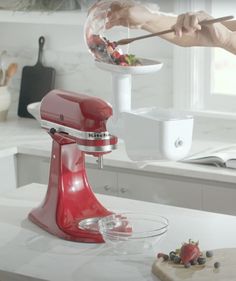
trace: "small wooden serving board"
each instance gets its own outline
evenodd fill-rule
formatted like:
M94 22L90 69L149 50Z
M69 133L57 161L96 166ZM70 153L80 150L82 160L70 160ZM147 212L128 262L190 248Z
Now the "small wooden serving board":
M185 269L183 265L173 264L173 262L165 261L161 259L156 260L153 264L152 268L152 272L162 281L236 281L236 248L228 248L226 249L221 249L213 250L213 254L214 254L212 258L207 258L207 261L205 265L195 265ZM217 269L214 268L214 262L220 262L220 267Z

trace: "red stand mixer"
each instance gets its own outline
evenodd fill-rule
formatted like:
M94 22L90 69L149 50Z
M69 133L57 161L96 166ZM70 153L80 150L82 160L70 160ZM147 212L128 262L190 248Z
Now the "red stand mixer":
M53 90L46 95L42 100L40 109L41 117L41 126L48 131L53 140L51 156L51 160L49 182L47 192L44 200L38 208L32 210L29 215L30 220L48 232L59 237L67 240L83 242L93 242L98 243L103 242L102 237L96 227L99 218L112 214L97 199L92 190L88 182L85 167L85 153L90 154L99 158L99 163L102 164L102 155L110 152L116 148L117 141L117 137L109 134L106 129L106 122L112 115L112 109L110 105L101 99L85 95L57 90Z

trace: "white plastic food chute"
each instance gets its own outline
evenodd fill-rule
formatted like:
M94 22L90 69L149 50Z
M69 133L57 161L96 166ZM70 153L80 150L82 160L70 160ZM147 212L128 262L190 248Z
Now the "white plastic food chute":
M157 160L164 159L175 160L180 160L187 156L192 144L193 121L193 117L185 114L183 112L169 109L161 109L154 107L143 108L132 110L131 101L132 75L139 75L157 72L161 69L163 64L155 61L145 59L141 59L141 66L120 66L96 61L97 68L110 72L112 76L112 98L113 116L107 122L108 130L113 134L124 140L127 154L131 160L136 161Z

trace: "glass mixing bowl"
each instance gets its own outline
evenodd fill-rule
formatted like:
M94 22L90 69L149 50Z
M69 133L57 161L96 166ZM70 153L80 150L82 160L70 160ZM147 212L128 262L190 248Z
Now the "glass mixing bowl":
M111 8L111 5L115 3L121 3L129 4L135 2L132 0L126 0L128 1L120 0L103 0L98 2L92 6L88 10L88 15L85 24L84 29L84 33L85 41L90 52L97 60L110 63L117 64L114 60L115 58L111 57L111 53L116 50L118 53L129 55L129 48L127 44L118 48L114 45L114 41L123 38L129 38L129 28L120 26L117 26L110 29L106 29L107 15Z
M125 212L123 213L118 213L110 215L100 219L98 223L100 233L101 233L105 242L110 246L111 246L115 253L126 254L144 254L150 252L156 251L156 244L166 233L168 229L169 223L167 218L154 214L149 214L130 212Z

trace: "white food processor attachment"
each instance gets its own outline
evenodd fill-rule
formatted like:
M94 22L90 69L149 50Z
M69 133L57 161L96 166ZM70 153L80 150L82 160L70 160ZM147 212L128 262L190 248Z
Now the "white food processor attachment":
M141 64L136 66L123 66L109 63L102 61L95 60L95 63L98 68L111 74L112 80L112 97L111 101L113 110L113 115L107 122L107 127L110 132L124 141L127 154L130 159L134 161L176 160L181 160L187 156L192 144L193 122L193 117L180 111L169 109L162 109L155 107L149 107L136 109L132 109L131 103L132 93L132 75L138 75L151 74L161 70L163 63L153 60L142 58L138 58ZM88 35L95 34L105 37L106 33L105 27L106 17L109 7L113 1L100 1L90 14L85 25L85 38L89 48L88 40ZM116 39L123 38L118 35ZM100 19L97 15L101 15Z
M163 63L145 59L140 59L142 66L136 66L124 67L100 62L96 62L96 66L101 69L110 72L112 77L112 98L113 116L107 122L107 126L110 132L115 135L124 140L126 151L129 158L134 161L174 160L175 161L180 160L187 156L192 144L193 121L193 117L180 111L169 109L162 109L155 107L149 107L136 109L132 109L131 105L132 87L132 75L142 75L157 72L162 68Z

